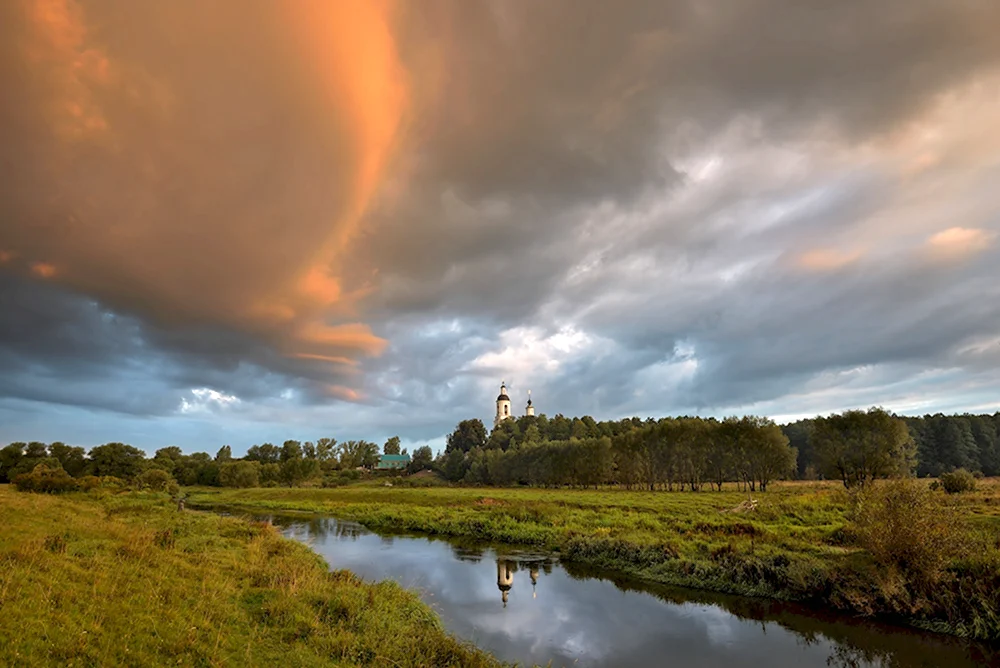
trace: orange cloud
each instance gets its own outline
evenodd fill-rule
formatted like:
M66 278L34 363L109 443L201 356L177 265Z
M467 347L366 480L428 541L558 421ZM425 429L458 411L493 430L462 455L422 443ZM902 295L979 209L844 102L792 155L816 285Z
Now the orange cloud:
M374 335L368 326L360 323L353 323L332 326L310 321L297 332L297 340L305 344L311 344L327 348L359 350L371 355L381 354L387 343L384 339Z
M340 385L327 385L324 389L325 393L329 396L346 401L357 402L364 399L364 395L356 390Z
M796 258L796 264L800 267L810 271L825 272L839 269L856 261L863 255L860 251L847 252L831 248L814 250L803 253Z
M313 360L334 376L362 356L380 354L387 343L359 322L357 303L367 294L357 286L376 269L364 266L362 277L344 276L345 255L386 175L408 107L406 78L393 34L393 5L379 0L344 0L328 3L210 3L130 3L121 7L70 0L12 0L20 5L0 27L0 37L17 59L4 92L19 104L0 137L14 164L29 166L9 179L11 221L0 230L1 263L17 256L47 259L22 269L30 275L55 281L161 326L216 325L249 333L291 360Z
M979 253L991 246L995 238L995 234L979 228L952 227L937 233L929 237L926 244L931 253L939 259L957 259Z
M355 366L359 363L355 360L347 357L302 353L292 355L293 358L299 359L312 360L336 365Z
M347 219L324 252L340 251L355 232L359 222L379 184L399 131L407 102L403 68L400 63L394 38L390 30L391 4L378 0L342 0L335 3L313 3L295 6L291 10L304 35L311 54L320 64L330 98L343 106L354 130L358 161L353 181L351 205L347 212Z
M56 130L66 139L79 139L108 130L108 123L95 97L95 89L108 84L111 79L111 66L107 56L99 49L86 46L87 32L83 11L75 0L33 0L27 12L35 37L27 53L28 59L36 67L46 68L53 84L58 87L59 94L54 97L47 111Z
M57 273L56 267L50 263L40 262L33 262L30 267L32 274L43 279L49 279L55 277Z

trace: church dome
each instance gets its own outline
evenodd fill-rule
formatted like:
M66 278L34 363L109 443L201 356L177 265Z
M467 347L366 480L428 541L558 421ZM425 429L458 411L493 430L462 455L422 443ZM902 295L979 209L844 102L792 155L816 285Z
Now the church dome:
M505 392L503 393L502 393L497 397L497 401L510 401L509 397Z

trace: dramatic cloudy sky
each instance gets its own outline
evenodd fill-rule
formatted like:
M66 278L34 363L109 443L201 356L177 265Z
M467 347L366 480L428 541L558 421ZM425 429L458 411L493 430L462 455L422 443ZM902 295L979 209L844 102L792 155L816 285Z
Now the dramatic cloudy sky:
M190 450L324 436L435 443L463 417L491 418L498 382L507 379L518 413L530 388L541 412L612 418L637 415L757 413L785 419L878 404L903 413L998 410L1000 402L1000 6L996 0L744 0L740 2L559 0L286 1L9 0L0 4L0 440L59 440L85 445L121 439L149 450L175 443Z

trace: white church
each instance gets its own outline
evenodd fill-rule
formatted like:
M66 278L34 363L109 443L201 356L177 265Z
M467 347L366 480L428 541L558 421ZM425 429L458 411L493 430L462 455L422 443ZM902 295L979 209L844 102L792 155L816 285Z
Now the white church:
M494 421L494 429L503 421L512 417L511 409L511 401L504 382L502 382L499 394L496 401L496 413ZM534 416L535 414L531 398L531 393L529 389L527 403L525 409L525 416Z

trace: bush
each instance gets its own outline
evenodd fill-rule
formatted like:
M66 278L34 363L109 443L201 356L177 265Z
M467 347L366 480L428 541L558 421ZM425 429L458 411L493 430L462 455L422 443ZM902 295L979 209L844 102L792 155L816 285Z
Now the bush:
M901 478L870 485L854 494L851 517L858 544L870 553L878 565L897 568L914 581L929 583L936 581L946 563L957 550L963 536L962 531L949 507L923 484L914 479Z
M972 473L964 469L958 469L951 472L941 474L940 479L941 486L947 494L952 494L974 491L976 486L976 480Z
M30 473L24 473L15 477L13 481L14 486L20 491L50 493L59 493L73 491L77 489L76 481L61 468L51 468L46 464L37 464Z
M135 483L139 489L155 491L164 491L172 484L176 486L176 483L171 475L167 472L160 469L153 468L147 470L136 477Z

